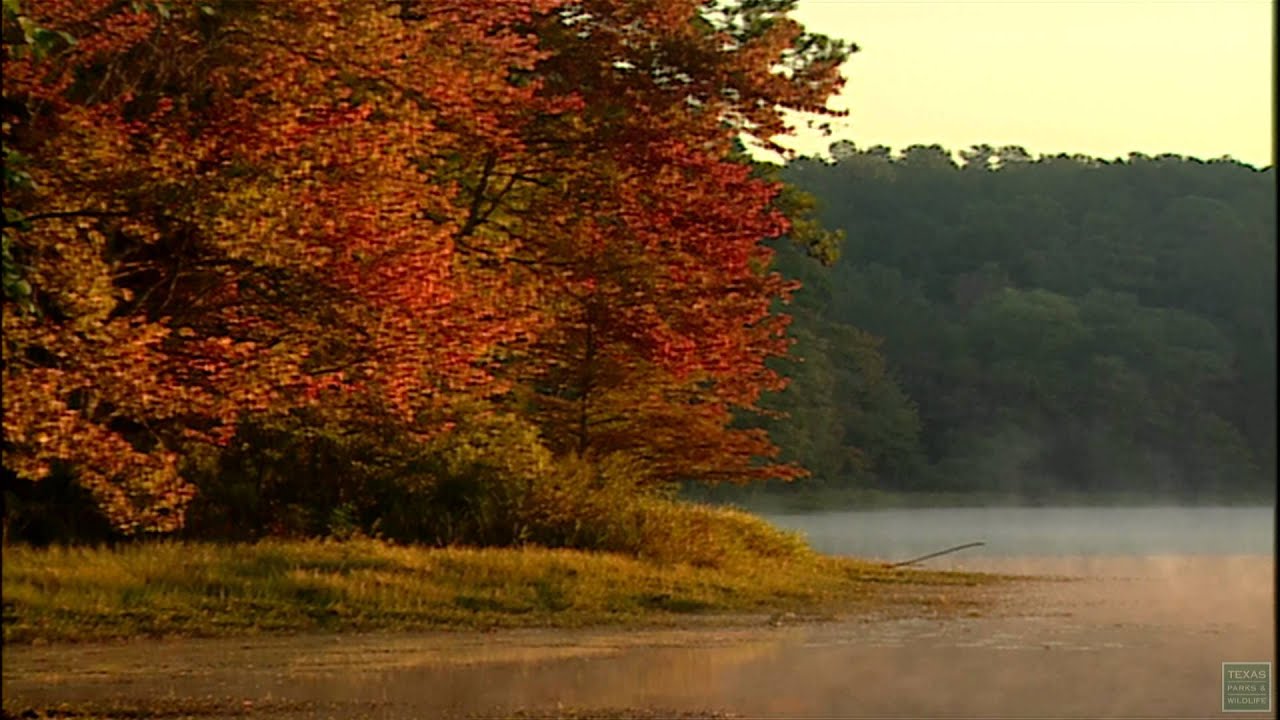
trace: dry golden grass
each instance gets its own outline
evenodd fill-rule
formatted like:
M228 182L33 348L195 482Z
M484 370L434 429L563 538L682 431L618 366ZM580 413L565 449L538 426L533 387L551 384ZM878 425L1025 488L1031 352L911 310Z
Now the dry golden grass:
M985 584L997 579L990 576L889 569L875 563L817 555L799 539L745 513L695 506L673 516L666 546L654 539L652 557L544 548L425 548L361 539L345 541L269 541L252 544L149 542L115 547L6 547L3 554L3 635L6 642L84 641L141 636L217 636L283 631L347 631L671 623L690 616L793 612L812 617L900 605L935 610L954 604L944 586ZM684 546L688 560L671 560Z

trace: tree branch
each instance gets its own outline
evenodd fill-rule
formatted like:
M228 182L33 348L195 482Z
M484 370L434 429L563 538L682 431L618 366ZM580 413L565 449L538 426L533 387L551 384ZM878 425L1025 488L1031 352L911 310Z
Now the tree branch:
M15 222L4 221L4 225L13 225L19 223L50 219L57 219L81 217L103 218L110 217L123 217L131 215L131 211L109 211L87 210L77 210L75 211L62 211L39 213L23 216Z

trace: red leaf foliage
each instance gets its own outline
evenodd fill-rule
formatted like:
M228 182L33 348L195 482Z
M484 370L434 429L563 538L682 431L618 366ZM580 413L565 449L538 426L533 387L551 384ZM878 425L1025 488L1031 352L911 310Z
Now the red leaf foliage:
M6 251L32 291L30 303L5 295L4 467L29 482L70 467L116 526L128 532L175 530L193 490L180 473L184 442L224 443L246 412L281 411L353 392L431 434L434 411L480 396L520 402L560 451L627 452L649 460L656 478L740 479L797 475L798 469L757 464L773 447L760 432L733 430L730 417L782 382L763 362L786 351L785 319L772 311L789 290L759 242L788 230L774 203L779 188L756 178L734 149L739 133L767 140L785 129L780 108L818 110L841 81L829 59L795 60L801 29L781 14L748 33L722 18L719 30L692 0L557 2L553 0L288 0L153 4L95 0L47 0L27 6L24 25L73 38L39 53L33 42L7 44L3 85L6 165L21 166L30 183L6 175Z

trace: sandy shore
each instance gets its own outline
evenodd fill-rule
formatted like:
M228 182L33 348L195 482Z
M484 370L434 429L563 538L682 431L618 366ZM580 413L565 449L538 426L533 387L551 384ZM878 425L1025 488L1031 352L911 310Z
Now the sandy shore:
M1275 717L1275 713L1221 714L1221 662L1275 660L1274 558L1270 556L1167 556L1163 557L980 559L954 562L953 567L1076 578L1018 583L1002 588L979 616L895 619L864 617L826 623L770 623L764 618L740 618L734 626L651 631L516 631L482 634L375 635L147 642L75 646L5 647L3 675L5 705L92 701L123 704L202 699L257 717L452 717L572 708L659 708L685 712L710 711L746 717Z

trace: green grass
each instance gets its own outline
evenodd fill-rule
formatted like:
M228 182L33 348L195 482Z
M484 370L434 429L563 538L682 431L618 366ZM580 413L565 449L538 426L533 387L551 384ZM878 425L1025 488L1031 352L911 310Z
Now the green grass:
M6 547L3 552L3 636L5 642L91 641L142 636L223 636L272 632L446 629L614 624L668 624L693 615L730 615L789 612L811 616L894 608L907 612L937 611L964 605L962 588L998 581L994 576L887 568L873 563L817 555L788 535L754 519L733 521L756 522L715 562L702 555L697 563L655 561L624 555L538 548L478 549L399 546L375 541L274 541L246 544L155 542L106 547ZM777 542L763 542L762 533Z

